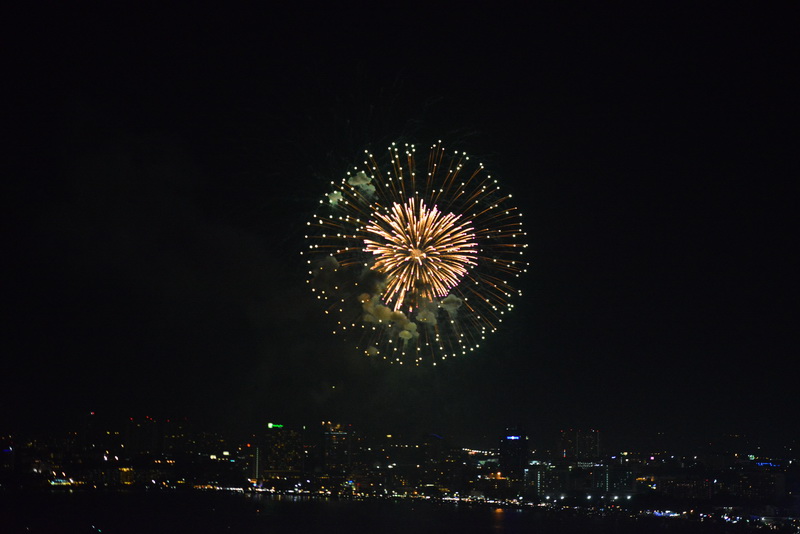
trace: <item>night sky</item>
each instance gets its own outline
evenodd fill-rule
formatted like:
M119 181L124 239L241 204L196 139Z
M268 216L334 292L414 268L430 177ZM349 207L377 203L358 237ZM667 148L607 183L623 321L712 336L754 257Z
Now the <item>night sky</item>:
M336 419L370 431L433 432L470 443L496 438L505 426L522 425L540 447L564 427L600 428L612 442L661 431L681 437L741 431L776 441L798 436L798 176L798 13L766 5L695 7L543 4L525 11L411 9L313 12L154 11L132 3L128 9L9 13L3 31L6 142L11 165L3 185L4 298L3 355L0 371L0 429L61 426L90 410L118 416L188 417L200 424L243 433L265 421L292 423ZM306 286L303 229L331 180L339 180L367 147L378 152L394 140L426 146L437 140L476 155L512 194L524 214L531 266L513 315L479 351L431 369L391 366L370 360L330 333L330 323Z

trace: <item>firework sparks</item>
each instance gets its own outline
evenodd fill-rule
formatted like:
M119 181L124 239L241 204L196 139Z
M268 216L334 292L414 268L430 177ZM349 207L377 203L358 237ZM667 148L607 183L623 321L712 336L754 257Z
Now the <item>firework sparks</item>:
M473 229L466 224L458 224L460 216L451 213L444 216L436 207L428 209L423 201L411 198L403 205L395 203L388 215L378 214L365 228L366 233L375 237L364 239L365 251L375 254L376 260L373 269L386 275L387 283L384 299L392 304L395 311L402 307L415 308L413 300L405 306L407 297L420 297L432 301L438 297L444 297L466 274L468 266L475 265L476 245Z
M403 151L396 144L389 148L389 160L381 165L369 151L362 167L356 167L340 183L330 182L333 189L322 198L320 211L308 224L308 260L311 289L329 305L325 313L335 313L339 318L336 333L353 334L365 353L399 363L442 359L475 350L488 333L493 332L512 305L510 299L520 293L512 287L512 280L527 270L523 257L521 214L510 203L511 195L502 195L496 180L485 174L481 164L467 172L469 158L463 153L446 154L444 148L437 144L429 152L426 168L418 169L414 145L406 145Z

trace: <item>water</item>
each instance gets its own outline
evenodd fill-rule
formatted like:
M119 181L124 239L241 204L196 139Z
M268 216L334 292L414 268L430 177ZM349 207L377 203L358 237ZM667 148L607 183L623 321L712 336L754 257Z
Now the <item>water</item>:
M534 509L501 508L483 505L473 506L421 501L391 501L375 500L361 501L313 499L215 492L157 492L78 492L10 494L0 492L0 533L139 534L184 533L311 534L360 533L413 534L453 533L466 534L501 534L532 533L536 534L674 532L716 532L710 526L671 520L637 520L617 518L595 518L564 512L555 513Z

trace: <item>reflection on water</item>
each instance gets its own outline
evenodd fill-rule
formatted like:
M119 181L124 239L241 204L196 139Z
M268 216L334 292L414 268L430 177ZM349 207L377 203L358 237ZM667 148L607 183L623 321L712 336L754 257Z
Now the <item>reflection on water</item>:
M501 508L496 508L493 512L493 529L498 532L504 532L504 510Z
M402 534L452 533L465 534L501 533L506 534L526 533L547 534L594 533L598 532L622 534L663 530L664 524L644 524L640 521L600 520L584 516L536 510L418 501L366 500L362 501L286 496L214 492L153 491L149 492L0 493L0 533L37 533L170 534L187 532L195 534L237 533L258 534L329 534L343 532ZM670 524L668 532L715 532L707 526Z

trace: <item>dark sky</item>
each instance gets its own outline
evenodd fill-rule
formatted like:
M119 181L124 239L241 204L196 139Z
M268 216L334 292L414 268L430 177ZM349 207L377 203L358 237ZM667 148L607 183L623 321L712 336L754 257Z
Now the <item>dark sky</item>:
M4 187L4 352L0 380L0 428L60 423L90 410L119 415L187 416L204 424L244 431L258 423L339 419L372 430L435 432L469 441L495 437L505 425L524 425L536 443L546 444L562 426L600 427L612 441L663 430L679 437L734 430L780 440L798 432L797 323L798 43L798 13L771 6L567 6L555 2L525 11L417 11L413 9L314 12L154 11L133 4L107 11L10 13L4 33L6 151L12 162ZM305 283L303 227L330 180L339 179L365 148L381 149L395 139L428 145L439 138L477 155L514 195L525 216L531 266L513 316L479 352L435 368L412 369L375 364L335 338Z

